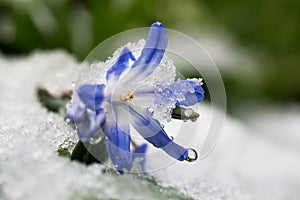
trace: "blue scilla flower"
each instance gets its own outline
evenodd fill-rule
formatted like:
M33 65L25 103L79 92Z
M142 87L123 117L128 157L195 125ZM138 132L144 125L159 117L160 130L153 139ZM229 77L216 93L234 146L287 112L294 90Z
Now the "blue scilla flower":
M140 146L131 152L131 147L130 124L143 138L156 147L161 149L174 158L180 161L188 160L188 150L172 141L163 129L161 123L162 120L170 118L172 109L178 106L190 106L196 104L204 98L204 91L199 80L175 80L175 68L172 62L164 55L168 40L165 28L162 23L156 22L151 27L146 42L140 42L137 44L129 44L121 47L111 60L99 66L104 78L99 77L100 82L95 84L87 83L82 84L76 88L72 101L68 107L67 113L68 117L76 126L79 138L83 141L88 141L92 138L97 137L104 130L106 148L109 156L117 170L122 173L125 170L129 171L132 167L134 158L139 154L145 153L146 149L145 145Z

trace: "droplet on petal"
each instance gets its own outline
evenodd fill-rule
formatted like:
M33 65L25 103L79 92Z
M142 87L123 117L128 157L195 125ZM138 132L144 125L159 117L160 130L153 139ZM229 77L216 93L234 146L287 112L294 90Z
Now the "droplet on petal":
M99 134L98 136L90 138L89 141L90 144L97 144L104 138Z
M187 156L186 161L191 162L193 162L197 160L198 156L198 154L196 150L192 148L189 148L187 149L188 153L188 158Z

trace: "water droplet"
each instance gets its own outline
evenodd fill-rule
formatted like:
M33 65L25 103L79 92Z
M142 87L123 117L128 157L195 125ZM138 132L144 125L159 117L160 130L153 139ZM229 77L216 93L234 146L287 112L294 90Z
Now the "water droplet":
M187 109L184 111L184 115L187 117L193 116L191 115L195 112L191 109Z
M160 124L161 128L163 129L165 126L162 124Z
M188 158L187 156L186 161L191 162L193 162L197 160L198 156L197 151L196 150L192 148L189 148L187 149L188 153Z
M192 122L196 122L197 120L197 118L192 118L191 120Z
M66 120L66 124L67 122L68 124L72 121L68 118L66 118L65 122Z
M90 138L89 142L91 143L89 144L98 144L103 138L102 139L101 135L99 135L96 137Z
M174 140L174 137L173 136L169 136L170 139L173 140Z
M187 119L183 119L184 123L185 122L189 121Z

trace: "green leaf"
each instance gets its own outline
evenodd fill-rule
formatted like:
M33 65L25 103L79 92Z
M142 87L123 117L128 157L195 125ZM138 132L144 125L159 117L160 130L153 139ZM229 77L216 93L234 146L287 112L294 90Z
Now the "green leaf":
M88 165L92 164L93 163L103 163L107 161L108 157L106 150L105 144L104 140L101 140L99 143L95 144L91 144L88 142L83 143L82 141L78 141L71 155L71 160L75 160L85 164Z
M57 97L56 97L51 94L45 89L41 88L37 88L37 95L38 99L42 106L46 108L49 111L55 112L59 112L60 110L65 109L65 107L67 103L70 99L71 97L66 94L62 94L61 96Z
M57 151L59 156L70 157L71 156L69 151L68 148L59 148Z

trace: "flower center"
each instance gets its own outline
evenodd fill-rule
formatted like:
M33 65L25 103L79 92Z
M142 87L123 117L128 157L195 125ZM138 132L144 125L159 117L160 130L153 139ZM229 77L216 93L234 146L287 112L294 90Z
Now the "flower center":
M134 98L134 92L130 91L128 92L126 93L128 94L120 96L120 100L125 101L126 101L130 100Z

